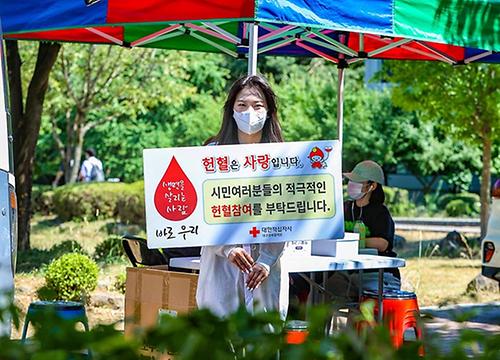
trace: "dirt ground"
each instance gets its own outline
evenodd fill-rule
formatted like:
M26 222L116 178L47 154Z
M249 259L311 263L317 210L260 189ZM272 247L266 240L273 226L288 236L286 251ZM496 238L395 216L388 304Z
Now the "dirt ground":
M115 290L113 286L116 274L125 269L125 265L115 265L101 271L96 290L91 293L90 302L86 307L86 311L89 322L91 328L99 324L116 324L117 330L123 330L124 308L124 295ZM12 338L17 339L21 337L23 324L26 312L30 303L38 300L36 293L37 289L44 284L44 279L41 275L26 274L16 275L15 284L15 302L21 312L21 329L12 328ZM29 327L28 336L29 336L33 328Z

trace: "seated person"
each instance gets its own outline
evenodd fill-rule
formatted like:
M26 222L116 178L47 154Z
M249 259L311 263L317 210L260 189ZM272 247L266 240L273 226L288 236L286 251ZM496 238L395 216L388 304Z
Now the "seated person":
M343 174L349 180L348 189L349 200L344 203L344 217L346 222L354 223L354 231L360 233L360 242L364 241L366 247L377 249L379 255L384 256L394 257L398 255L393 251L394 235L394 223L389 211L385 205L385 195L382 185L384 181L384 174L382 168L374 161L367 160L358 163L351 172ZM365 270L362 276L362 285L357 271L343 272L335 272L328 280L327 289L334 294L349 301L354 301L358 299L358 293L360 285L365 290L378 291L378 270ZM400 290L400 274L398 268L384 270L384 290Z

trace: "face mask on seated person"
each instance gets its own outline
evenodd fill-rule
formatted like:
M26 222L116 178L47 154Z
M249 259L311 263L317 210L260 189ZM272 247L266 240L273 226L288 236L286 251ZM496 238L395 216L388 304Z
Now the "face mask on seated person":
M267 111L256 112L251 106L249 109L243 112L238 112L235 110L233 110L233 117L235 120L239 130L247 134L251 135L256 133L262 130L266 120L267 116Z
M362 198L365 194L366 193L362 191L363 185L362 183L352 182L354 181L349 181L348 183L347 190L349 197L353 200L358 200Z

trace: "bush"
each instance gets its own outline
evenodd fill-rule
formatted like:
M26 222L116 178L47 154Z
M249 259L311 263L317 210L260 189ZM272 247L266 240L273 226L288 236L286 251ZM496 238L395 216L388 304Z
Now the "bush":
M87 255L87 253L79 243L74 240L67 240L53 246L50 250L54 257L59 257L67 253L77 253Z
M50 186L42 185L34 185L32 189L32 198L31 202L32 206L32 213L39 213L44 215L48 215L53 213L54 209L53 198L54 192Z
M118 203L117 213L120 221L126 224L135 224L143 226L145 225L145 212L144 189L144 181L139 181L128 185L127 190L119 200Z
M56 189L53 194L54 212L61 220L65 221L79 219L93 220L97 218L108 218L117 217L124 223L144 226L145 222L144 187L143 180L132 184L118 183L90 183L66 185Z
M445 210L446 214L451 217L468 216L473 213L473 212L469 204L464 201L460 199L456 199L452 200L446 205Z
M122 183L83 183L79 184L66 185L58 188L54 191L54 211L62 221L66 221L74 219L85 219L90 220L98 218L110 218L116 215L118 199L126 192L127 185Z
M415 204L412 202L410 200L408 191L404 189L394 188L384 186L384 190L386 197L385 203L388 208L393 216L411 216L415 212L416 208Z
M73 301L81 301L88 298L89 293L95 289L97 285L97 279L99 270L97 264L87 256L82 254L75 253L71 254L66 254L55 260L48 266L45 276L46 284L44 288L40 289L38 293L41 298L49 299Z
M20 251L18 253L16 272L18 273L44 270L49 263L54 259L58 258L67 253L78 253L87 255L87 253L80 244L73 240L67 240L53 246L49 250L33 248L28 250Z
M104 262L109 263L120 259L124 257L124 253L122 244L121 237L114 235L116 236L111 236L96 246L94 254L94 259L99 262Z
M437 201L437 205L440 209L444 209L446 213L450 216L477 216L480 212L480 199L479 195L472 193L462 193L458 194L445 194L439 197Z

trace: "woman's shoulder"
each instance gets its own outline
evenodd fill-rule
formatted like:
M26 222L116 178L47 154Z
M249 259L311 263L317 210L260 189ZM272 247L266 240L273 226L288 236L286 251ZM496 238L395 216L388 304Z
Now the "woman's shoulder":
M386 205L385 203L377 203L379 204L375 204L375 208L378 213L388 217L392 218L392 216L389 209Z

